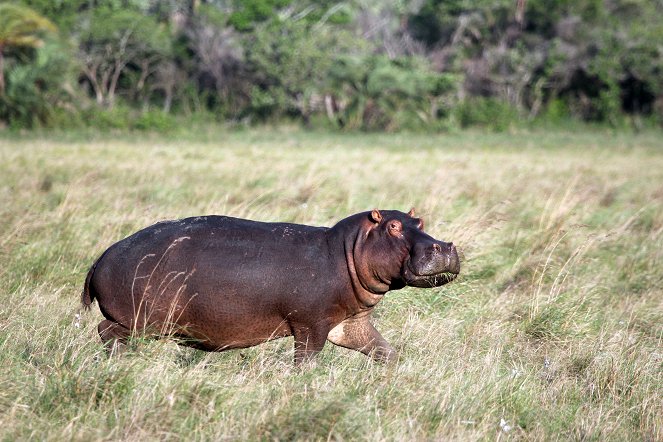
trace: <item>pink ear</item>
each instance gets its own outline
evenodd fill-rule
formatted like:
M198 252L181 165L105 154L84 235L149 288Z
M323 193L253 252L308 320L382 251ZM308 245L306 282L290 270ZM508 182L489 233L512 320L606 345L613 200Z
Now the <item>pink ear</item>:
M381 222L382 218L382 216L379 210L377 209L373 209L371 213L371 218L374 222L378 223Z
M413 206L408 213L409 216L411 217L415 217L415 209Z

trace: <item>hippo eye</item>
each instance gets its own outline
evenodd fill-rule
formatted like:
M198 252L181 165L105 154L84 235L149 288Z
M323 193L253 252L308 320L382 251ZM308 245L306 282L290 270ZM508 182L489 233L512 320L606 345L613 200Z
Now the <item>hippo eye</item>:
M398 221L391 221L388 226L389 226L389 233L395 236L401 236L402 228L402 224Z

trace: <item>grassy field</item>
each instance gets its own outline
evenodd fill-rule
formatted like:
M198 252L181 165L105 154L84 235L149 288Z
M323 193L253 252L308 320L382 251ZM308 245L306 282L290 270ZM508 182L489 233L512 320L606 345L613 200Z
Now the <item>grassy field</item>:
M493 440L663 440L663 145L661 133L625 134L604 132L417 135L340 135L266 129L225 133L183 141L154 137L108 136L91 141L33 135L0 139L0 440L216 440L226 439ZM160 220L203 214L224 214L255 219L329 225L350 214L375 207L407 210L413 205L426 220L428 233L455 242L463 252L462 277L448 286L431 290L407 289L387 294L374 313L374 324L401 354L394 366L382 366L357 353L327 345L311 370L293 370L291 338L244 350L213 354L180 347L169 341L142 342L120 357L107 359L95 331L101 316L95 303L91 312L80 312L79 296L87 268L107 246L142 227Z

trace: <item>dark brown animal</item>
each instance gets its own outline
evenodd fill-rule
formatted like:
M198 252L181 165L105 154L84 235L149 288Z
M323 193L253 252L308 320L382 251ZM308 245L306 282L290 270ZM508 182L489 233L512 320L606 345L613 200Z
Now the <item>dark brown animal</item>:
M328 340L334 344L359 351L381 361L393 360L397 354L369 321L370 313L386 292L407 286L436 287L452 281L461 269L454 244L436 240L423 232L423 220L410 213L374 210L349 216L330 228L283 223L266 223L221 216L206 216L156 223L109 247L94 264L87 275L81 301L88 308L95 298L105 319L97 327L102 340L110 350L136 332L155 337L166 335L179 337L184 344L210 351L248 347L281 337L294 336L296 365L317 354Z

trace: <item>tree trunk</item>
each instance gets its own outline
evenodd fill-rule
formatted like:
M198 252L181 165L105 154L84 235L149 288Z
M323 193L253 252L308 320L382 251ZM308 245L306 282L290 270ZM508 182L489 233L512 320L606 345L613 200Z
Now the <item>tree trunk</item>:
M526 0L517 0L516 5L515 21L519 26L521 30L523 29L524 25L525 14L526 4Z
M169 113L171 108L173 96L173 86L169 86L165 88L164 89L166 95L163 107L163 112L168 113Z
M149 66L150 60L143 60L139 63L140 69L140 75L138 80L136 84L136 89L138 93L142 92L149 74L150 73Z
M103 93L97 79L97 66L89 67L91 66L85 66L83 70L84 74L88 79L94 91L97 104L102 105L103 103Z
M325 108L328 119L333 122L337 122L336 115L336 104L333 97L331 95L327 94L326 93L324 100L325 104Z
M119 78L124 68L125 64L121 62L116 62L113 73L109 84L107 97L108 103L107 102L108 108L112 108L114 104L115 98L115 93L117 86Z
M0 97L4 96L5 88L4 67L4 61L3 48L4 47L0 46Z

